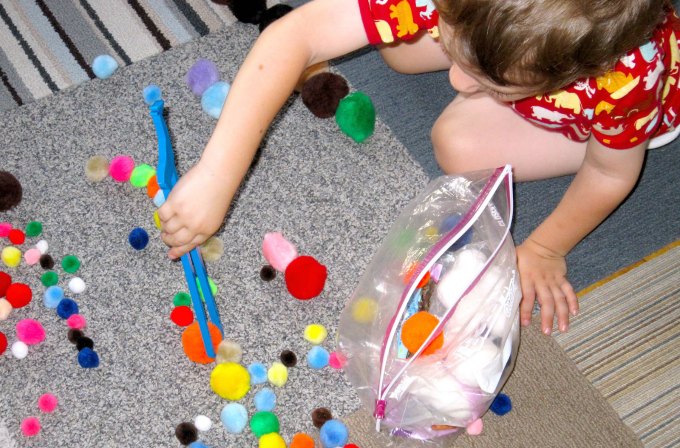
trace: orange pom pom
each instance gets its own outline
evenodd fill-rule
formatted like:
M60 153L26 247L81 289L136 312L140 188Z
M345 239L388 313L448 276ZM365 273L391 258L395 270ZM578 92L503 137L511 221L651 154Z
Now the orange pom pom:
M182 334L182 345L185 353L190 360L197 363L206 364L214 361L215 359L208 356L205 350L198 323L199 322L195 321L187 327ZM219 344L222 340L222 335L219 329L213 324L208 322L209 331L211 336L213 347L216 353Z
M152 199L154 198L156 194L160 189L159 185L158 184L156 175L153 175L149 180L147 184L147 195Z
M311 436L305 433L298 433L294 435L289 448L314 448L315 444Z
M421 346L435 327L436 327L440 320L435 316L425 311L420 311L415 314L405 321L402 327L401 336L401 340L404 345L411 353L415 353ZM425 349L423 352L424 355L431 354L443 346L444 340L443 333L440 333Z

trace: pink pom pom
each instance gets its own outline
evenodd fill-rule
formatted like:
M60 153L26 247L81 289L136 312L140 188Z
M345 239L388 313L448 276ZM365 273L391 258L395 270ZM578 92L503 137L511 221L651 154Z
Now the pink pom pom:
M30 265L34 265L38 263L42 254L39 249L35 248L34 248L27 250L24 254L24 258L27 264Z
M39 397L38 402L38 406L41 411L45 413L51 413L55 410L58 405L58 401L57 397L50 393L46 393Z
M24 436L29 437L37 435L41 431L41 426L39 420L35 417L27 417L22 421L20 426L22 432Z
M27 345L35 345L45 340L45 331L42 325L38 321L31 319L25 319L17 322L16 327L17 338L22 342L23 342Z
M2 222L1 224L0 222L0 237L1 237L5 238L9 236L10 231L12 230L12 226L11 224L6 222Z
M483 422L481 418L478 418L467 426L466 430L469 435L476 436L481 434L483 430Z
M342 354L338 352L332 352L330 355L329 360L329 364L332 368L337 369L342 369L344 366L346 362L346 357Z
M109 173L114 180L120 182L127 182L130 178L135 166L132 157L128 156L124 156L120 155L122 156L117 156L112 159L109 166Z
M282 234L278 232L274 232L265 234L262 247L264 257L270 265L280 272L285 272L287 265L298 256L295 246L284 238Z
M66 322L69 327L69 328L76 329L81 329L85 328L86 324L86 320L85 320L84 316L83 316L79 314L73 314L68 318Z

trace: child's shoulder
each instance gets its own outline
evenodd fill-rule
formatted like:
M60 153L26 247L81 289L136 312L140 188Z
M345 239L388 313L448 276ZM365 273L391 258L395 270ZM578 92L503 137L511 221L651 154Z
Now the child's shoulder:
M438 19L439 17L432 0L358 0L365 29L371 44L390 43L397 41L411 39L425 30L434 38L439 38Z

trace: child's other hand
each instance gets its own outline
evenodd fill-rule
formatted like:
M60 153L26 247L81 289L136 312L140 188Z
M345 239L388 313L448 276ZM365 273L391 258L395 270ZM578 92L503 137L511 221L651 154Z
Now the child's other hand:
M529 239L517 247L517 257L522 293L522 300L520 304L520 321L523 327L530 324L535 299L541 306L541 328L546 335L550 335L552 331L554 316L557 316L558 327L561 332L567 332L569 321L569 314L576 315L578 311L578 300L574 291L566 276L567 271L565 258L545 247Z
M170 248L167 255L174 260L204 242L218 230L226 214L231 198L224 182L208 167L202 166L200 162L181 178L172 190L165 203L159 208L158 212L161 223L161 238Z

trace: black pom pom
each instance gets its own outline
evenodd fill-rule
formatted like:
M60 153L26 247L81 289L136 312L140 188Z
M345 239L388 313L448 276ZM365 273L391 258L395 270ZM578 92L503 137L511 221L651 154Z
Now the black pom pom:
M287 367L294 367L297 363L297 358L296 354L292 351L288 350L283 350L280 355L280 359L283 365Z
M312 422L315 427L320 429L327 421L333 419L332 414L330 410L326 408L321 407L316 409L312 412Z
M84 333L81 330L77 329L70 329L68 332L68 339L71 343L76 344L78 340L79 339L83 337L84 337Z
M199 439L198 438L198 431L195 425L191 422L183 422L178 425L175 430L175 434L181 444L188 445Z
M315 75L308 79L304 84L301 91L301 97L303 102L314 115L320 118L328 118L334 116L340 100L349 94L349 87L345 79L337 74L327 72Z
M87 347L88 348L93 349L94 344L92 339L83 335L76 340L76 347L78 351L82 350L82 349Z
M263 281L267 281L268 282L272 280L276 277L276 273L275 269L271 266L270 265L266 265L261 268L260 273L260 277Z
M240 22L256 24L260 22L261 16L267 8L266 0L213 0L215 3L226 4L234 15Z
M40 256L39 262L42 268L46 270L51 270L54 266L54 261L52 256L48 254L44 254Z
M269 25L273 22L282 17L294 9L290 6L282 3L279 3L264 11L260 17L259 26L259 31L261 32Z
M0 171L0 212L10 210L21 202L23 190L21 185L14 175L6 171Z

